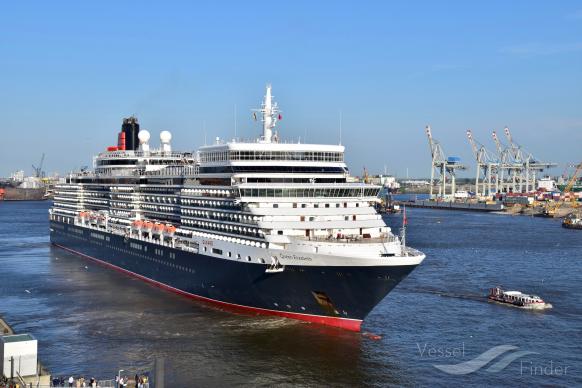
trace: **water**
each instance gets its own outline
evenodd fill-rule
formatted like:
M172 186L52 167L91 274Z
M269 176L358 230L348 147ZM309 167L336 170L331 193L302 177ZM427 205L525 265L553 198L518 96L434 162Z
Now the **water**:
M427 259L369 315L362 329L383 337L376 341L359 334L278 318L260 317L229 313L161 290L50 246L48 235L47 210L50 203L0 202L0 314L19 332L30 332L39 339L40 360L56 375L82 374L103 379L113 378L119 368L131 371L151 369L155 358L165 358L167 382L179 387L290 384L301 386L378 386L491 385L520 386L533 385L570 386L582 384L582 232L562 229L557 220L489 214L417 209L408 209L408 243L427 253ZM450 375L432 366L465 362L497 345L513 345L524 351L537 352L520 357L498 373L483 368L467 375ZM553 310L538 313L487 303L484 297L488 288L496 285L538 294L555 305ZM399 228L400 215L388 219L395 229ZM558 375L556 367L562 367L562 375Z

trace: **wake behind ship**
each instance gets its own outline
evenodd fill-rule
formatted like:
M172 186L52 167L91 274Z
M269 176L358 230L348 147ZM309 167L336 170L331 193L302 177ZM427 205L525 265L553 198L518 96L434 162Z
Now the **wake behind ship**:
M263 124L263 135L255 140L222 142L218 138L215 144L202 147L195 153L171 151L171 133L164 131L160 134L160 149L150 147L150 133L140 129L136 118L125 119L117 143L95 158L94 172L82 172L69 176L67 183L55 187L54 205L50 210L50 241L57 246L177 293L229 307L302 320L358 331L364 318L386 295L424 259L424 254L405 245L391 231L374 208L381 187L362 183L349 183L343 145L323 145L283 142L273 130L280 116L277 104L272 101L271 87L267 86L265 98L259 113Z

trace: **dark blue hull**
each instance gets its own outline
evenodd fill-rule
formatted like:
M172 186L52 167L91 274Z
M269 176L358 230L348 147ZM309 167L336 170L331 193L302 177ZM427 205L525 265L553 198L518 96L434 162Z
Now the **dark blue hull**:
M416 266L336 267L286 266L284 272L266 273L268 265L223 259L185 251L138 240L59 222L51 221L51 243L173 291L195 298L227 306L336 326L351 330L359 330L361 321L397 284L413 270Z

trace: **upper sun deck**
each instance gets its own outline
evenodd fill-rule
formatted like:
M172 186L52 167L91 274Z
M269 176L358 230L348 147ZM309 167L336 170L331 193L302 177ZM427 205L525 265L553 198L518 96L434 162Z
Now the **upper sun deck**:
M128 159L137 158L141 159L146 158L157 158L176 159L180 160L184 158L193 158L193 152L187 152L167 151L159 149L152 149L147 151L137 150L129 150L107 151L99 153L96 157L97 160L106 159Z
M261 142L262 141L250 142L245 142L234 141L226 143L218 144L201 147L199 151L199 160L201 164L227 163L234 162L251 162L255 161L259 162L268 161L295 162L318 162L339 163L343 164L345 147L341 145L327 145L317 144Z
M345 168L344 157L345 146L340 145L318 144L307 144L299 142L287 142L281 141L279 134L273 131L278 121L282 119L277 103L273 101L270 84L266 89L266 94L260 109L255 110L254 116L257 121L257 112L261 113L261 119L263 126L263 135L254 140L234 140L230 142L221 142L218 137L215 144L201 147L198 152L198 158L202 168L207 168L227 166L254 166L267 165L266 161L274 161L276 166L300 166L304 168L307 164L318 166L326 165L336 168Z

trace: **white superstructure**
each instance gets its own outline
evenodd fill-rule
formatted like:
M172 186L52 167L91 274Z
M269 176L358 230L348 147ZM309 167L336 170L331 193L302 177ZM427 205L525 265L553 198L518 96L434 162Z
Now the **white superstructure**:
M51 215L54 219L110 231L218 257L227 260L245 260L251 263L351 266L395 265L417 265L425 258L422 253L404 246L374 209L381 186L362 183L349 183L349 173L344 160L344 146L294 143L284 143L273 131L280 117L277 104L273 101L269 84L261 109L263 128L262 136L254 141L217 141L213 144L201 147L197 153L172 152L170 132L162 131L160 148L151 148L149 132L142 130L139 134L139 150L113 150L101 153L95 159L95 171L71 176L68 183L57 187L55 191L55 205Z

